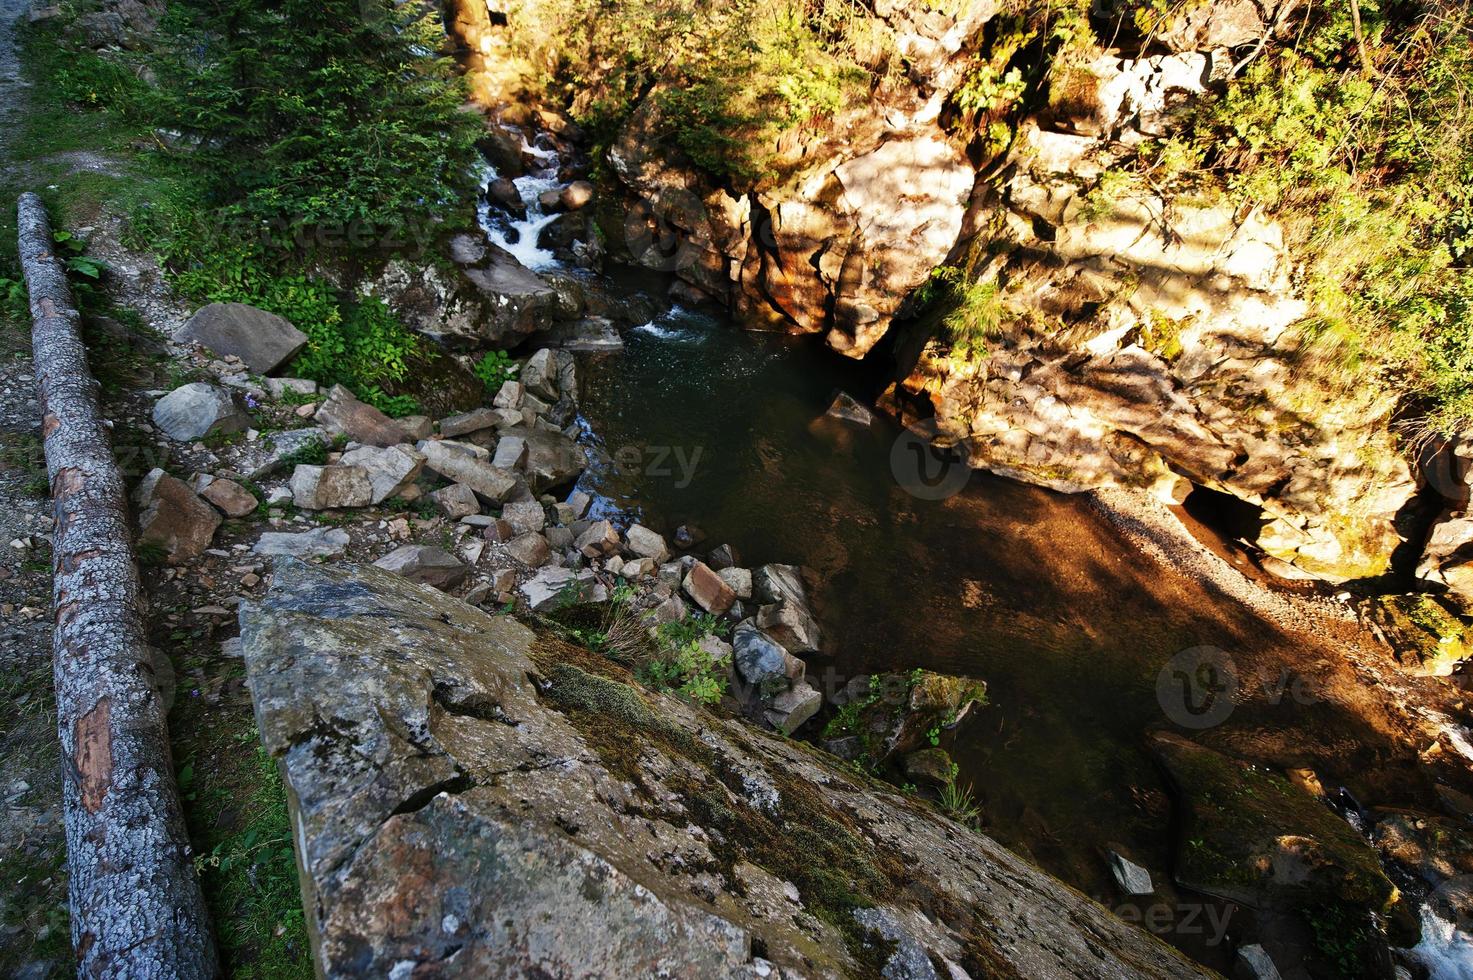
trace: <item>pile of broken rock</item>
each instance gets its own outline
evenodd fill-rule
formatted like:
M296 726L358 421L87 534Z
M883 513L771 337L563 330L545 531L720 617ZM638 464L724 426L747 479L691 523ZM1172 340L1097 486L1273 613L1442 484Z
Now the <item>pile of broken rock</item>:
M529 356L486 406L434 421L424 416L393 419L339 385L323 393L311 380L263 376L297 351L290 337L265 354L217 323L210 330L186 328L181 337L213 343L218 360L203 354L202 379L160 394L152 408L152 424L179 477L155 466L135 488L141 555L180 568L206 556L231 554L213 545L226 520L243 540L230 546L263 558L349 559L366 562L478 603L511 604L541 614L571 602L608 600L615 586L651 628L700 613L733 626L730 643L711 635L704 643L708 655L731 664L731 689L749 715L789 734L818 712L823 698L805 679L804 657L819 652L821 636L799 568L783 565L742 568L732 547L722 545L699 557L689 552L703 537L694 529L680 528L673 549L662 534L637 522L628 526L576 485L588 462L575 421L578 390L573 354L546 347ZM228 309L227 324L257 328L259 311ZM260 336L278 338L293 327L268 321ZM265 569L253 564L244 584L254 587ZM189 322L221 317L208 306Z

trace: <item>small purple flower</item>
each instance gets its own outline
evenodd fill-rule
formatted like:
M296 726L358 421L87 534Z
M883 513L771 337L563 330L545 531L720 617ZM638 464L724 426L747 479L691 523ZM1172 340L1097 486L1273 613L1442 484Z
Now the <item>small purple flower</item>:
M251 394L247 394L245 399L247 408L250 409L255 409L259 407L259 403Z

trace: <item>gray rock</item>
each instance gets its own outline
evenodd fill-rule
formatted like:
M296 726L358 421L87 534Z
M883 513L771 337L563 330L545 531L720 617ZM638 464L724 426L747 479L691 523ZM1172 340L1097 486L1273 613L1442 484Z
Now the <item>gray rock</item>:
M560 554L573 547L574 537L570 529L565 527L557 526L545 529L544 533L551 547Z
M604 557L617 553L620 546L619 534L608 520L602 520L594 523L576 538L575 546L580 553L587 558Z
M343 435L355 442L370 446L389 447L407 442L409 438L404 429L381 411L361 401L341 385L335 385L330 392L314 418L328 432L334 435Z
M522 425L503 429L501 433L502 440L518 437L526 442L527 456L524 464L528 482L534 493L541 494L565 485L576 479L586 468L587 458L582 448L571 438L560 431Z
M855 909L853 916L860 925L876 934L893 948L880 972L885 980L939 980L939 976L924 946L904 928L893 912L882 908Z
M846 393L839 392L826 412L826 416L867 427L872 424L874 420L873 412Z
M478 514L480 507L474 492L467 485L456 483L432 492L429 496L439 510L449 519L456 520Z
M712 550L707 557L707 564L713 569L718 571L736 566L740 564L736 551L730 544L723 544Z
M430 418L424 415L409 415L394 420L395 424L404 431L410 442L415 442L431 438L434 432L433 424Z
M503 436L498 440L492 462L495 466L509 470L521 469L527 460L528 450L525 438L518 436Z
M502 518L508 522L520 533L541 532L546 526L546 514L542 504L536 501L526 501L506 504L502 510Z
M518 484L514 474L491 464L487 453L478 447L446 440L421 442L418 448L425 457L425 466L451 481L467 485L480 497L490 503L499 504L509 499Z
M733 664L739 677L758 692L786 689L793 675L802 676L801 661L797 661L798 667L793 666L795 659L774 639L750 623L742 623L734 631L732 641L734 652Z
M821 634L816 621L806 608L790 600L763 606L757 610L757 624L765 630L792 652L799 654L811 654L820 651Z
M513 180L507 177L499 177L489 183L486 189L487 199L517 218L523 218L526 214L526 207ZM478 257L468 261L480 261Z
M653 558L640 558L626 561L621 574L626 578L632 580L650 577L654 576L659 567Z
M370 503L376 505L392 497L398 496L418 478L424 466L424 456L408 445L383 448L365 446L344 453L340 461L342 465L360 467L366 471L372 491Z
M750 599L753 594L753 585L751 572L745 568L729 567L718 570L716 574L735 594L738 599Z
M134 497L139 527L139 544L160 548L169 564L180 564L199 557L209 545L221 522L221 516L182 481L157 468L146 475L135 490Z
M177 339L197 342L220 355L238 357L254 373L267 374L296 355L307 344L308 336L280 316L241 303L211 303L198 311L185 323Z
M201 382L194 382L180 387L163 396L154 407L152 417L155 424L170 438L177 441L194 441L212 433L225 434L244 431L251 426L251 419L237 399L235 394L227 389Z
M663 536L640 524L633 524L627 531L626 538L629 551L638 557L651 559L657 563L665 561L670 554Z
M280 400L289 394L300 396L312 396L318 392L318 386L316 382L309 379L293 378L278 378L268 377L263 379L265 390L275 399Z
M566 568L552 566L542 568L521 585L520 592L532 610L540 612L555 608L562 601L602 601L606 596L606 592L587 569L581 572Z
M859 974L877 945L888 977L926 977L924 960L946 965L981 947L997 975L1177 980L1208 975L1143 930L1127 925L991 841L791 743L672 697L596 676L537 647L534 631L378 569L314 566L277 562L272 586L260 602L241 605L241 648L263 746L281 767L309 901L305 920L319 974L328 980L406 975L418 963L466 976L729 977L753 980L762 973L821 977ZM744 820L766 812L775 826L821 826L839 837L788 857L724 830L705 815L715 806ZM830 869L854 884L861 926L883 940L864 949L821 915L816 891ZM606 760L611 744L638 770L632 774ZM905 844L904 864L891 872L897 840ZM934 914L937 908L968 910L961 918Z
M358 466L336 465L319 466L302 464L297 466L289 482L295 505L301 509L315 510L361 507L370 505L373 492L366 470Z
M1281 980L1281 976L1273 961L1262 945L1252 944L1238 948L1234 966L1234 980Z
M786 734L790 735L815 715L822 705L822 695L804 681L793 685L789 690L781 692L774 696L769 707L765 709L763 714L766 721L776 729Z
M528 567L536 568L546 564L551 555L551 550L547 540L541 533L527 532L518 535L505 544L506 554Z
M257 458L247 474L251 480L259 480L271 475L282 469L288 460L296 456L309 446L328 447L331 441L322 429L314 427L272 433L255 444L264 448L264 455Z
M1155 890L1149 871L1114 851L1110 851L1108 856L1111 870L1117 884L1123 893L1130 896L1138 896L1154 894Z
M454 438L496 427L500 421L500 415L496 410L483 407L441 420L439 424L440 435L445 438Z
M493 399L493 406L499 409L520 409L525 396L522 383L512 378L504 382Z
M410 544L402 546L375 562L374 566L394 573L411 581L428 585L444 590L455 587L465 580L471 569L454 556L439 548L425 545Z
M557 377L557 365L554 353L550 348L542 348L536 352L523 364L519 374L520 381L526 390L550 403L557 401L559 397Z
M801 569L792 565L768 564L756 569L753 574L753 595L764 604L758 611L758 624L791 652L798 654L818 653L822 640L821 631L810 609Z

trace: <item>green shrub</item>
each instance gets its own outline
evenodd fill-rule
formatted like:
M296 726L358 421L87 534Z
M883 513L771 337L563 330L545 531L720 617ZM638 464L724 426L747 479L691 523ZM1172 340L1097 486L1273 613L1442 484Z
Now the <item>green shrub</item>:
M496 394L506 381L514 379L519 370L519 365L503 350L486 352L473 367L473 373L481 380L489 394Z
M159 125L184 135L188 160L202 176L212 213L222 222L252 231L263 229L280 245L296 247L325 230L351 234L347 247L423 232L473 200L478 120L462 109L465 93L449 60L438 55L444 40L431 4L397 4L387 0L287 0L269 5L244 0L175 0L164 25L165 51L152 64L160 85L154 109Z
M923 304L938 303L944 311L941 321L954 355L964 360L984 358L988 351L988 340L999 332L1010 315L998 284L990 279L980 279L966 269L953 266L941 266L934 270L928 282L922 286L919 298Z
M1348 5L1317 5L1295 29L1296 45L1265 52L1219 95L1202 103L1183 136L1147 147L1133 163L1155 186L1174 193L1222 193L1235 203L1262 205L1288 229L1289 244L1303 261L1299 279L1312 309L1304 325L1320 363L1344 386L1373 386L1406 396L1414 429L1454 433L1473 422L1473 274L1466 261L1473 238L1473 124L1464 108L1473 85L1473 12L1452 0L1362 1L1369 73L1362 66Z

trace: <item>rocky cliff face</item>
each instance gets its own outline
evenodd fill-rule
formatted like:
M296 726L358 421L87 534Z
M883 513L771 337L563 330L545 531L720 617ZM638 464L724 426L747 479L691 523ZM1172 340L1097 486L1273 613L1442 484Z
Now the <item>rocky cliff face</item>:
M1147 934L1125 924L982 837L813 750L644 690L603 659L374 568L330 569L283 561L264 601L242 609L243 648L262 738L286 774L318 967L323 975L676 976L1096 977L1192 977L1204 974Z
M1173 53L1131 59L1111 50L1069 69L1069 84L1021 126L1000 157L962 139L948 123L952 97L999 12L990 3L964 4L950 18L922 3L877 4L875 12L910 56L906 81L877 90L875 102L848 112L819 134L793 140L777 167L789 178L747 189L718 188L659 142L652 104L647 103L608 155L614 171L638 201L633 216L681 239L679 249L647 253L700 294L723 302L751 326L825 334L830 347L861 357L899 323L902 382L890 407L908 418L927 418L939 443L960 447L971 465L1070 492L1113 485L1150 486L1177 503L1194 483L1232 494L1262 509L1264 521L1255 543L1283 574L1341 581L1380 574L1402 538L1395 521L1417 490L1417 479L1388 431L1394 400L1332 384L1317 376L1296 325L1309 312L1296 283L1297 265L1282 228L1256 210L1131 190L1113 199L1099 188L1101 176L1133 146L1173 134L1183 108L1231 73L1243 45L1269 34L1288 12L1246 1L1189 10L1161 26L1159 38ZM937 324L907 322L908 302L934 266L985 254L973 275L997 288L994 333L984 357L950 358L943 342L916 353Z
M1099 66L1102 90L1130 83L1120 106L1075 118L1077 133L1026 127L979 211L986 215L991 256L981 276L996 283L997 328L984 358L952 358L939 343L930 343L899 387L900 403L931 422L939 442L960 447L971 465L1065 491L1120 485L1154 487L1166 500L1178 503L1193 484L1224 491L1262 508L1265 519L1255 545L1307 573L1336 580L1379 574L1401 539L1393 522L1418 487L1389 430L1393 399L1344 389L1318 378L1293 326L1307 311L1293 284L1293 262L1280 227L1255 212L1237 213L1228 205L1190 204L1145 194L1102 203L1089 199L1079 184L1098 176L1111 157L1111 142L1156 114L1148 94L1175 91L1163 58L1153 70L1140 75L1129 62ZM1209 63L1199 56L1181 78L1198 79Z
M607 156L616 176L637 201L630 225L638 240L641 220L649 222L649 235L664 233L682 240L675 250L648 249L633 241L636 260L672 271L699 294L725 303L753 327L824 335L833 350L861 358L880 340L906 297L944 260L959 236L977 174L960 143L940 123L947 97L961 80L965 46L998 10L991 1L954 5L881 1L873 6L874 29L905 55L909 73L814 132L783 137L771 163L775 176L745 187L720 186L659 140L662 124L654 95L647 99Z

